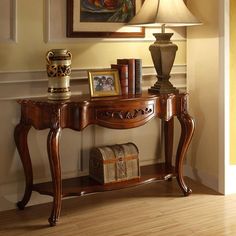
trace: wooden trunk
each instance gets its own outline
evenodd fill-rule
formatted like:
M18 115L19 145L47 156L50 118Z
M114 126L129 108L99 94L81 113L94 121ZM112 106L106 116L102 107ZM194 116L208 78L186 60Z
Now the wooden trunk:
M98 147L92 149L90 153L89 167L89 171L90 177L102 184L114 183L117 182L140 178L140 174L139 159L138 155L139 153L138 149L136 145L132 143L127 143L123 144Z

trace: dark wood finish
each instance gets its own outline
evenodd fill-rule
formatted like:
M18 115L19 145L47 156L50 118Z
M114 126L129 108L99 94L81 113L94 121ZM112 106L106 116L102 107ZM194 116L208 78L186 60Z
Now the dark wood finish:
M30 199L32 193L33 181L33 173L31 160L27 143L27 136L31 126L26 124L25 124L24 120L21 120L19 124L16 126L14 134L15 142L24 168L25 178L26 183L24 196L23 196L22 200L17 203L18 208L23 210L25 206L28 202Z
M174 124L174 119L173 117L168 121L163 121L164 129L165 138L164 142L165 148L165 160L166 164L168 167L172 166L172 160L173 146Z
M37 191L42 194L47 194L53 196L53 201L51 214L49 218L49 222L51 226L55 226L60 214L62 197L82 195L88 193L118 189L137 185L156 180L165 180L176 176L181 189L186 196L190 194L191 190L186 184L183 177L183 162L194 131L194 122L187 112L187 94L173 94L155 95L145 93L141 95L131 95L114 97L96 98L91 98L88 96L72 96L70 100L62 101L50 101L45 98L39 99L23 99L18 101L21 106L21 118L20 122L15 129L15 140L23 166L26 180L25 192L23 198L18 204L19 209L23 209L30 199L32 190ZM67 128L80 131L92 124L114 129L127 129L137 127L143 125L155 117L161 118L164 123L165 145L165 162L160 164L141 168L141 178L138 180L133 180L112 184L104 185L99 185L88 177L82 177L70 180L62 180L61 173L59 149L59 141L61 130ZM32 166L27 141L27 136L29 131L32 126L36 129L40 130L50 128L48 136L47 143L48 156L50 165L52 183L33 184L33 175ZM173 116L177 116L181 126L181 133L176 156L175 167L172 167L173 131Z
M74 0L67 0L67 27L66 31L67 37L72 38L129 38L133 37L138 38L144 38L145 36L145 28L143 27L142 26L140 32L113 32L95 31L97 32L91 31L74 31L73 26L73 11L74 11L73 7L74 3L73 5Z
M176 176L175 169L174 167L168 168L166 166L163 162L159 164L151 165L141 167L141 175L140 179L136 179L114 183L107 184L103 185L94 180L88 176L84 176L75 178L62 180L62 197L75 196L80 196L91 193L96 192L100 192L107 191L116 190L124 188L136 186L142 184L148 183L157 180L162 180L170 178L170 176ZM51 182L36 184L33 186L33 190L38 192L42 194L53 196L54 195L53 188L53 183Z

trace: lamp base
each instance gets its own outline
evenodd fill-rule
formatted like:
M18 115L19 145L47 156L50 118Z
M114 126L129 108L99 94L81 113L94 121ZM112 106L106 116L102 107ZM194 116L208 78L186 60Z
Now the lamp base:
M148 92L153 93L166 93L164 94L169 93L175 93L175 94L179 93L179 90L174 87L169 80L165 79L167 80L162 80L158 79L158 80L152 87L148 89Z
M157 75L157 82L147 91L154 93L178 93L178 90L173 86L169 80L170 76L170 72L172 68L177 50L178 50L178 46L173 43L172 43L170 39L173 34L174 33L159 33L155 34L152 34L155 36L156 40L149 48Z

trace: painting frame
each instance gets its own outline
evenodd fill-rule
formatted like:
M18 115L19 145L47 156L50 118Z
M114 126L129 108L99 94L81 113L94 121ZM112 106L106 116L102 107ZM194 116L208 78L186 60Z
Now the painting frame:
M80 0L67 0L67 13L66 34L67 38L145 38L145 27L135 27L125 26L125 23L116 23L112 22L110 23L106 22L104 28L101 23L91 22L80 22L79 14L80 10L79 7ZM136 9L136 13L141 6L144 0L134 0L136 5L137 5Z
M90 92L91 97L100 97L117 96L121 95L121 88L120 83L118 70L114 69L102 69L100 70L92 70L88 71L88 76Z

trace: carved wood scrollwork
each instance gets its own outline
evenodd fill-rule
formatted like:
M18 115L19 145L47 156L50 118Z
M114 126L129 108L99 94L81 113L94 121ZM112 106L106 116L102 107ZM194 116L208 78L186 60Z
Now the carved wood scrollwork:
M142 108L126 111L98 111L97 113L97 117L99 117L101 119L111 119L129 120L134 119L140 116L148 115L152 113L153 113L153 108L147 107L146 108Z

